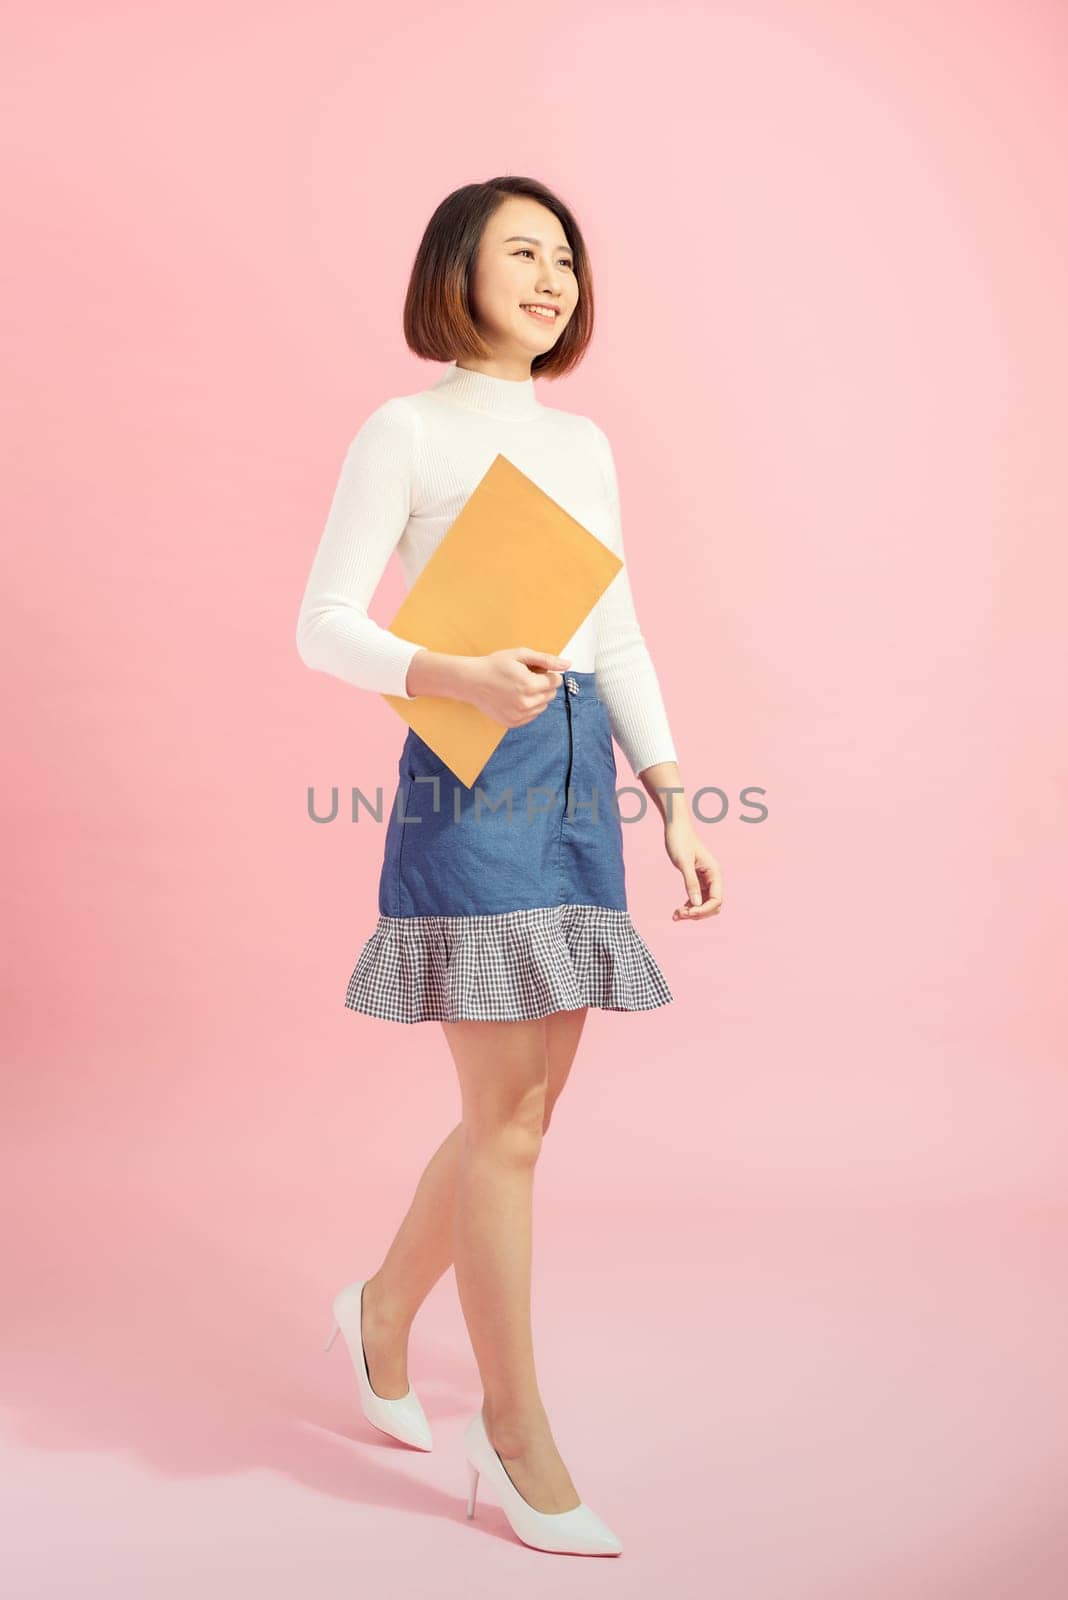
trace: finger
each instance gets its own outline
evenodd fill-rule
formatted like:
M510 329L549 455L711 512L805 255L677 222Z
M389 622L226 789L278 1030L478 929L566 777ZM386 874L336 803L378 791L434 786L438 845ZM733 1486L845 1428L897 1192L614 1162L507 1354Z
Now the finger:
M553 670L563 670L570 666L570 659L557 656L549 653L536 651L521 647L521 652L525 664L529 667L536 667Z
M722 897L710 894L698 906L688 902L678 908L673 915L677 918L691 920L710 915L717 914L722 904Z
M539 715L554 697L554 692L549 692L541 691L524 695L521 701L521 708L524 712L528 712L533 716Z
M718 915L721 907L713 902L707 902L699 907L685 906L673 912L673 920L690 921L694 922L710 916Z

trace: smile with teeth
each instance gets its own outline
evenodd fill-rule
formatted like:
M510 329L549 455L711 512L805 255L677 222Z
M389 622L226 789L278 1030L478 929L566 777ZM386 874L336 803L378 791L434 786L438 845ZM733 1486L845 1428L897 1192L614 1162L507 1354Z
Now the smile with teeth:
M539 317L544 320L554 320L558 314L556 308L536 306L528 303L523 305L522 308L531 314Z

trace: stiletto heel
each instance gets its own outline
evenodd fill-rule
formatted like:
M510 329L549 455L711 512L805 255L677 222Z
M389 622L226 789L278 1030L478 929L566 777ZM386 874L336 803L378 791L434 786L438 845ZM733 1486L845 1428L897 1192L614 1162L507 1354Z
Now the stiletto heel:
M496 1489L501 1507L516 1536L531 1547L553 1552L599 1555L619 1555L623 1544L609 1526L585 1503L560 1513L541 1513L528 1503L515 1487L499 1455L487 1436L481 1410L467 1424L462 1438L469 1471L468 1517L473 1517L477 1482L480 1473L485 1474Z
M468 1461L468 1471L469 1491L467 1505L467 1517L472 1518L475 1512L475 1508L479 1470L472 1462Z
M432 1450L432 1438L425 1412L413 1386L402 1397L388 1398L377 1395L371 1386L362 1336L362 1300L364 1284L362 1280L340 1289L333 1302L334 1327L326 1347L329 1351L338 1332L342 1333L355 1370L361 1407L364 1416L374 1427L406 1444L427 1451Z

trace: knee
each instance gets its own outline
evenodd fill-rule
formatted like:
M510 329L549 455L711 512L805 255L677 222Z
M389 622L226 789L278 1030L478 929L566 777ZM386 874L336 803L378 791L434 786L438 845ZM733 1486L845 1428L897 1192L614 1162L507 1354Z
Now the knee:
M513 1167L532 1167L539 1157L543 1136L542 1119L540 1113L536 1121L521 1120L505 1124L499 1132L496 1147L497 1158L503 1164Z
M503 1166L512 1167L532 1166L539 1156L545 1125L545 1095L540 1092L529 1095L505 1116L492 1122L465 1127L467 1143L474 1152Z

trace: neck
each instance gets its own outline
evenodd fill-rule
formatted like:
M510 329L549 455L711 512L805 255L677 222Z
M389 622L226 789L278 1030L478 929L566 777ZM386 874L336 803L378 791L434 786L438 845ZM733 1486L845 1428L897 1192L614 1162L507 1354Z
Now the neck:
M499 417L526 418L538 415L543 409L535 393L533 375L522 379L506 379L457 365L455 360L449 362L443 374L432 387L433 392L468 409Z

